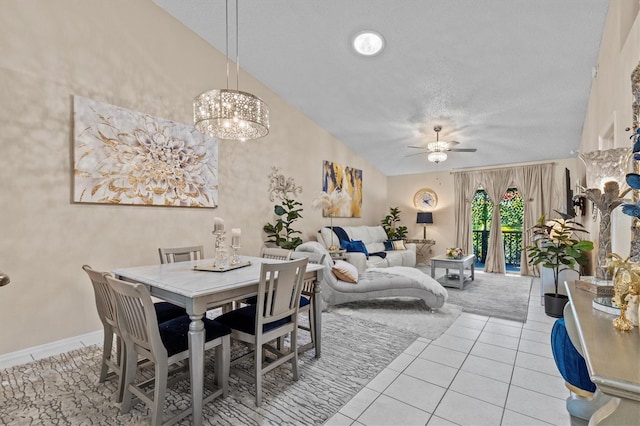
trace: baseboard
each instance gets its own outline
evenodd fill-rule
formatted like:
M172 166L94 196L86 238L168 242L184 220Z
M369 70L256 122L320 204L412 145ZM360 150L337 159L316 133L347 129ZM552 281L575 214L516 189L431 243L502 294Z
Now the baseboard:
M103 329L97 331L60 340L41 345L36 346L18 351L0 355L0 368L7 368L12 366L24 364L28 362L67 352L71 350L102 343L103 339Z

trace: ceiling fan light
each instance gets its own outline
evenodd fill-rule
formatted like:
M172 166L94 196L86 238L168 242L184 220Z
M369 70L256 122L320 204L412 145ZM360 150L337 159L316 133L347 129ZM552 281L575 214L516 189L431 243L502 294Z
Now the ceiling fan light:
M431 162L438 163L446 160L448 155L444 152L438 151L437 152L433 152L429 153L427 159Z

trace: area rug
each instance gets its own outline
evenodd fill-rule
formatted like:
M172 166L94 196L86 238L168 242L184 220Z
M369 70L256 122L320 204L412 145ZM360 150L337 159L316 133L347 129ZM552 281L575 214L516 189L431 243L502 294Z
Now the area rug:
M317 425L325 422L416 339L417 335L408 331L335 313L323 313L322 356L317 360L312 349L300 356L299 381L293 382L289 363L264 375L262 406L255 408L253 386L233 374L230 379L230 394L224 399L219 398L203 407L204 424L212 425ZM113 396L118 385L113 379L102 384L98 383L101 346L96 345L0 371L0 423L16 425L39 424L56 424L145 425L149 423L148 410L140 403L134 406L130 413L121 415ZM165 416L172 411L189 405L189 382L185 380L172 387L167 396ZM206 355L206 380L212 380L213 350ZM308 341L308 333L301 333L301 342ZM178 424L190 425L190 416ZM251 363L240 367L250 372Z
M442 307L436 310L429 309L422 300L413 298L386 298L346 303L329 308L331 312L351 317L365 320L405 330L433 340L440 336L458 317L462 311L462 307L447 303Z
M480 272L476 271L474 281L466 281L462 290L457 288L447 287L449 295L447 303L461 306L464 312L518 321L525 322L527 317L530 293L533 277L522 276L511 274L497 274ZM430 268L422 268L423 272L430 274Z

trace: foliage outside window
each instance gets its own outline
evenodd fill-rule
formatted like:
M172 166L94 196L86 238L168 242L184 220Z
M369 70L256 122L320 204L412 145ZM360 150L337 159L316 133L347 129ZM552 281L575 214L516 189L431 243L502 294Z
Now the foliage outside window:
M505 193L500 201L501 227L503 231L522 231L524 210L524 203L520 194L516 188L509 188ZM485 190L477 190L471 205L473 230L489 231L491 227L493 204Z

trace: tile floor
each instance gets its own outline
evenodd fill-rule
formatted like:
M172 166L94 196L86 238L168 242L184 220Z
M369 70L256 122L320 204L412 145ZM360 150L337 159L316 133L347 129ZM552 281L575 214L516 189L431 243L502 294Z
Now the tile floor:
M505 425L578 425L587 423L570 417L565 407L565 400L570 394L555 366L550 346L550 331L556 319L546 316L540 303L539 280L535 279L532 287L527 321L523 323L472 314L463 313L444 334L435 340L419 338L329 420L324 425L366 425L472 425L476 426Z

